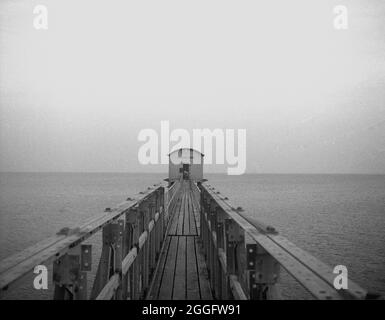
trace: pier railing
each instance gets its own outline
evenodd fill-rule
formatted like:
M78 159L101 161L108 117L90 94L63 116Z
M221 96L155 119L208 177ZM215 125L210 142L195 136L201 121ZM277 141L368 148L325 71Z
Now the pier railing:
M153 186L113 208L106 208L105 212L91 219L81 226L74 228L64 228L54 236L42 241L31 247L0 262L0 288L2 294L19 279L34 269L36 265L53 263L53 269L54 299L139 299L144 297L149 286L160 252L168 219L169 208L174 206L180 182L176 181L169 188L166 184ZM87 291L87 276L91 270L92 258L92 245L82 243L98 231L102 231L102 244L101 255L96 275L89 295Z
M332 268L296 246L278 233L274 228L263 224L242 213L242 207L234 208L225 196L207 183L197 183L190 181L190 189L181 188L182 181L176 181L171 184L159 184L153 186L113 208L106 208L105 212L91 219L79 227L62 229L54 236L38 243L0 262L0 292L3 296L8 288L14 285L38 265L53 263L54 299L141 299L146 298L153 285L154 275L160 263L160 255L165 244L165 240L171 212L175 212L181 192L192 192L195 203L189 210L200 210L193 215L199 217L196 222L200 244L205 256L211 290L215 299L280 299L277 284L280 280L280 271L282 267L317 299L359 299L378 298L348 279L348 289L336 289L334 285L335 275ZM84 242L99 231L102 232L101 256L98 262L96 275L92 274L92 245Z
M196 200L201 206L200 219L201 217L200 237L203 247L209 274L210 282L214 296L218 299L276 299L280 297L276 285L280 278L280 268L282 267L317 299L363 299L368 298L368 292L349 279L348 284L348 289L335 289L333 283L336 276L332 268L298 247L280 235L273 227L264 225L241 213L243 208L234 208L225 196L207 183L199 184L192 183L193 192Z

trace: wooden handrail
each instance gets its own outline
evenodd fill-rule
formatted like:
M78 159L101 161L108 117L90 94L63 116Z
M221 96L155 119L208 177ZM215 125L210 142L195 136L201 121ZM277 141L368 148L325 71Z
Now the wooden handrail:
M365 299L368 295L367 291L349 279L348 289L334 289L334 274L332 268L298 247L282 236L272 226L266 225L243 213L241 208L234 208L225 196L208 184L190 181L190 188L181 187L183 181L175 181L172 185L160 184L141 192L134 198L129 198L124 202L87 221L79 227L63 229L54 236L42 241L35 245L0 262L0 289L2 294L12 284L39 264L53 262L53 281L55 285L55 299L133 299L146 298L151 290L160 261L159 257L165 246L165 236L170 228L169 215L179 203L180 192L192 192L191 211L196 218L199 241L202 246L209 275L209 281L215 299L265 299L278 298L276 284L278 280L281 266L317 299ZM87 272L91 270L91 245L82 243L101 229L103 234L102 252L91 294L87 293Z
M54 262L54 279L56 262L65 262L69 256L77 256L80 262L78 275L86 272L80 272L90 268L91 260L82 265L87 254L91 257L90 250L92 245L81 245L84 241L103 228L103 234L106 233L115 248L113 252L115 256L115 267L116 273L107 277L108 281L101 289L96 298L98 299L111 296L111 292L115 292L120 285L121 277L127 275L130 269L141 255L141 249L146 250L153 256L150 261L146 261L146 277L149 277L150 266L157 262L155 255L159 254L160 244L163 240L165 223L164 219L165 205L169 206L172 202L178 188L178 183L175 183L169 190L167 184L163 183L149 188L113 208L107 208L104 213L90 219L79 227L69 228L64 228L54 236L44 240L16 254L5 259L0 262L0 291L2 295L9 286L32 270L36 265ZM128 239L133 237L130 225L138 227L140 223L139 218L136 213L141 208L145 208L149 215L147 226L137 238L137 245ZM171 193L172 197L170 203L163 204L164 190ZM110 227L118 224L122 227L123 232L115 228L114 232ZM79 278L75 283L78 287L83 288ZM74 298L88 298L84 294ZM60 269L55 272L69 272ZM120 241L122 245L117 245L116 241ZM153 213L151 207L156 209ZM126 222L127 228L123 226ZM152 243L147 245L148 241Z
M265 263L271 265L268 270L251 268L250 270L254 276L258 274L267 278L265 287L273 287L275 277L277 281L279 271L273 267L273 263L278 263L284 268L306 289L317 299L364 299L368 292L349 279L348 289L335 289L333 283L335 275L333 269L298 247L280 235L273 227L265 225L241 213L241 209L235 209L229 202L227 197L221 197L220 193L207 183L203 183L199 187L201 191L201 217L204 224L203 237L203 245L207 247L206 252L212 266L216 267L212 260L218 259L227 277L238 274L241 280L243 290L248 292L249 297L253 296L251 292L252 284L245 274L250 271L241 270L229 272L229 267L225 262L227 253L226 242L235 241L236 245L245 247L241 257L233 256L236 260L242 259L246 261L250 260L245 249L250 248L260 251L259 263ZM225 222L233 225L230 233L217 227ZM222 237L221 246L218 245L218 231ZM257 281L254 287L262 287L262 281ZM231 234L238 239L229 241ZM217 258L209 256L216 251ZM219 272L214 269L212 273Z

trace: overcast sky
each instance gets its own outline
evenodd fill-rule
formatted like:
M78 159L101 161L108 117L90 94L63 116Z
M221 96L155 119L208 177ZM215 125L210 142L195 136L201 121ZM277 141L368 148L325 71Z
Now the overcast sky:
M167 170L163 167L140 165L137 156L141 143L137 139L140 129L151 128L160 131L160 120L169 120L172 128L247 129L247 172L266 173L385 173L385 0L344 0L186 1L130 1L70 0L62 1L0 0L0 171L94 171L139 172ZM333 26L333 6L347 5L349 16L349 30L336 30ZM48 30L35 30L33 26L33 7L42 3L48 7Z

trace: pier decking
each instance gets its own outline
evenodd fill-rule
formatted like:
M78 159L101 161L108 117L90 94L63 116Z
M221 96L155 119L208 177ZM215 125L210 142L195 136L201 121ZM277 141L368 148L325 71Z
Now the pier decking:
M181 188L182 191L177 199L176 204L171 213L170 224L167 232L164 249L161 254L159 266L154 281L153 287L150 291L148 298L157 300L168 299L182 300L213 299L212 295L205 261L198 235L200 221L198 204L195 202L189 182L183 181Z

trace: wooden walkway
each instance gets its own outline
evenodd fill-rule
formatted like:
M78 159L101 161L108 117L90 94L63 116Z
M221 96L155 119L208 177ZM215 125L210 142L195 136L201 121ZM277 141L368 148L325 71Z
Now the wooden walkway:
M161 253L159 264L152 288L148 295L149 299L159 300L170 299L176 300L213 299L209 281L208 273L199 238L199 210L197 205L194 200L189 182L184 182L179 197L176 202L175 207L171 209L171 219L163 250Z
M301 285L317 299L327 300L356 299L384 299L380 295L370 293L349 279L349 288L337 290L334 286L335 276L332 268L281 236L272 226L266 225L246 214L241 214L241 207L236 208L220 192L206 182L184 181L179 180L170 185L164 183L154 185L121 203L91 218L79 227L62 229L57 234L7 258L0 261L0 298L13 286L17 286L17 281L33 271L36 265L52 263L54 299L136 300L140 299L209 300L213 299L228 300L260 300L281 298L277 286L282 266ZM102 249L90 293L87 277L96 267L92 267L92 245L86 241L98 231L102 232Z

